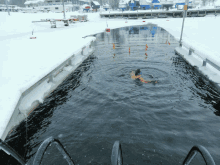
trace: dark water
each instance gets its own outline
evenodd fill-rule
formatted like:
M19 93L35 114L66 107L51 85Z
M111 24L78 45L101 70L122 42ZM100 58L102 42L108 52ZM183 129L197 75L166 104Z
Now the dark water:
M110 164L111 153L114 142L118 139L122 146L123 161L125 165L129 164L142 165L150 164L165 165L181 164L189 151L193 146L198 144L206 147L214 159L216 164L220 163L219 155L220 147L218 143L220 134L219 105L219 94L211 83L204 77L197 72L195 68L187 64L184 60L174 53L174 48L178 45L171 35L169 39L171 45L165 44L168 38L168 34L165 30L158 27L156 29L152 24L144 27L130 27L112 30L110 34L105 33L97 34L96 51L43 102L29 117L27 122L23 122L16 130L14 130L6 140L9 145L28 160L32 162L35 154L40 144L47 138L51 136L59 139L71 156L75 164L83 165L88 164ZM48 150L44 156L43 164L65 164L66 162L53 144ZM147 80L157 80L159 83L143 83L137 80L132 80L130 76L130 72L138 68L142 70L142 77ZM204 164L200 155L198 154L191 164L198 165ZM1 152L1 157L10 164L15 164L17 163ZM145 52L145 44L148 44L149 49ZM113 50L113 43L115 43L116 49ZM152 42L157 40L157 44Z

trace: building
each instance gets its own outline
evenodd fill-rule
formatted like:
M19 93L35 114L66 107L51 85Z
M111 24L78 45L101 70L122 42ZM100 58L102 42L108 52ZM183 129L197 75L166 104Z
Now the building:
M146 0L140 0L140 8L144 10L150 9L151 7L151 2L149 2Z
M63 12L63 1L61 0L26 0L25 5L27 10L29 11L31 11L27 9L35 9L37 11L45 11L49 12L47 11L58 12ZM64 2L65 6L65 10L66 12L70 11L74 11L74 10L76 7L76 5L73 5L71 1L66 1L68 2Z
M109 4L104 4L103 6L103 10L104 8L107 12L108 8L109 10L110 8Z
M98 10L100 8L100 4L96 1L92 1L91 3L91 7L97 11L97 8Z
M92 1L88 0L79 0L79 5L83 5L86 4L90 5L90 2Z
M21 10L21 8L16 5L8 5L8 10L11 12L17 12ZM7 6L4 4L0 4L0 12L7 12Z
M42 6L44 4L44 0L26 0L26 2L24 4L26 8L31 7L35 7Z

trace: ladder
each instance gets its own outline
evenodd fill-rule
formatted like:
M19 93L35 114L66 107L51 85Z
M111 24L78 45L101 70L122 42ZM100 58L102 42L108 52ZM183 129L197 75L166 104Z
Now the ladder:
M52 138L54 137L49 137L41 143L40 147L39 147L34 159L33 164L34 165L40 165L42 161L44 154L50 144L55 143L55 144L57 148L61 153L68 163L70 165L74 165L74 162L68 153L58 139ZM189 165L190 163L197 154L198 153L200 153L202 156L206 164L207 165L215 165L215 163L213 159L208 150L204 147L200 145L196 145L194 146L193 146L187 155L182 164L183 165ZM122 149L121 145L119 141L115 141L112 149L111 160L111 165L123 165ZM9 155L10 155L16 159L21 165L27 165L28 162L27 162L12 148L7 144L0 139L0 149L2 150Z

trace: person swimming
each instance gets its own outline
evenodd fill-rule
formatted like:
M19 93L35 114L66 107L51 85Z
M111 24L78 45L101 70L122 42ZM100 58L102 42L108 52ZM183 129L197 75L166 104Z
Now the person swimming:
M141 82L148 83L153 82L157 83L157 81L147 81L145 80L141 77L142 73L140 69L137 69L134 74L133 70L131 73L131 75L130 73L132 79L140 79Z

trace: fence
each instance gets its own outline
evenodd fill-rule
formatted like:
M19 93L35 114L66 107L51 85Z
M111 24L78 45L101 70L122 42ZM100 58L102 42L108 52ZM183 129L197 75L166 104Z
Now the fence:
M203 56L208 56L206 55L205 55L201 52L197 50L196 50L187 44L185 43L183 43L183 46L187 48L188 50L189 48L189 55L193 55L191 54L193 53L199 57L203 60L203 62L202 66L206 66L207 62L208 63L213 67L219 71L220 71L220 66L211 60Z

